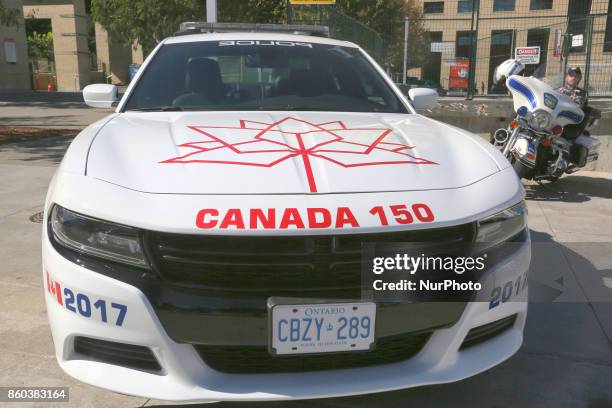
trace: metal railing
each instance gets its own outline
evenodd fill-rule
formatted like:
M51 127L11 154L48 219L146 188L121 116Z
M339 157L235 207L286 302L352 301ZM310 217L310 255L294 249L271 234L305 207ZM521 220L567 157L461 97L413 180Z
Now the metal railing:
M427 32L426 38L429 54L422 66L409 69L407 76L417 78L420 83L428 81L441 89L442 93L470 98L477 95L502 95L506 93L505 86L494 84L492 79L495 67L508 58L516 58L517 49L526 62L526 75L547 76L558 76L561 81L568 66L579 66L583 73L582 86L593 96L611 97L612 91L612 0L450 0L442 1L424 0L422 22Z
M333 38L356 43L363 48L376 59L380 62L384 59L384 46L382 38L379 33L357 20L351 17L341 13L326 10L323 12L319 13L314 16L292 14L290 24L307 24L328 26L330 35Z

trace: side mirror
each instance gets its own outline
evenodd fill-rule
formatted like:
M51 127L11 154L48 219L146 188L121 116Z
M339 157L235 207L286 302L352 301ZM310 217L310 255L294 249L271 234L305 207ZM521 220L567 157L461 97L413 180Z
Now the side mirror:
M118 101L118 89L115 85L107 84L93 84L86 86L83 90L83 97L85 102L88 106L100 108L108 108L112 107L114 103Z
M412 102L413 107L416 109L432 109L436 106L438 95L436 91L432 89L428 88L413 88L408 91L408 95Z

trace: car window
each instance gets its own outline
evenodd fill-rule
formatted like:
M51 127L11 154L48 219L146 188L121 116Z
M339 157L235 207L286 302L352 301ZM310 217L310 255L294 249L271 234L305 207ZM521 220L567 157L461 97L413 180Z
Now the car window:
M165 44L158 51L135 86L124 110L150 110L161 109L222 111L227 110L300 110L409 113L382 77L358 49L330 45L281 41L246 41L212 41Z

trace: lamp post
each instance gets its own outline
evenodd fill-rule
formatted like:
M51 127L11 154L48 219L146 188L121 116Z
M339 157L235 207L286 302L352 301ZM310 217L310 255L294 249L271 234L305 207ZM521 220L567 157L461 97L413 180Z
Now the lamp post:
M206 21L209 23L216 23L217 21L217 0L206 0Z
M404 37L403 60L403 65L402 82L405 86L406 85L407 75L407 69L408 47L408 39L409 23L409 19L407 15L404 19Z

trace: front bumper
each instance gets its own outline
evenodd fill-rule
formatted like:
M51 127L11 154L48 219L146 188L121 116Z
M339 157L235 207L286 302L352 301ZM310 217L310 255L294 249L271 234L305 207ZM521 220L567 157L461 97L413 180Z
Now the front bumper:
M121 304L127 307L125 318L120 326L116 324L115 315L108 314L105 323L92 312L90 317L68 310L65 303L59 304L57 294L46 290L46 302L58 363L67 373L83 382L122 393L157 399L190 402L218 400L276 400L298 398L318 398L378 392L424 385L456 381L481 372L508 358L520 348L527 309L525 290L510 301L490 309L487 297L477 298L466 306L454 325L435 330L422 349L412 358L396 363L367 367L336 370L274 374L227 374L212 369L204 363L192 345L177 342L169 336L157 317L156 311L143 291L134 286L93 271L70 261L56 251L46 234L43 234L43 273L64 290L68 288L76 296L87 297L92 304L101 299L107 304ZM80 336L149 347L162 367L160 371L138 370L100 362L75 352L74 338ZM482 279L483 288L481 296L489 296L492 288L497 287L526 273L530 258L530 243L528 238L513 253L490 269ZM488 340L468 348L459 349L470 329L513 315L517 315L511 328Z

